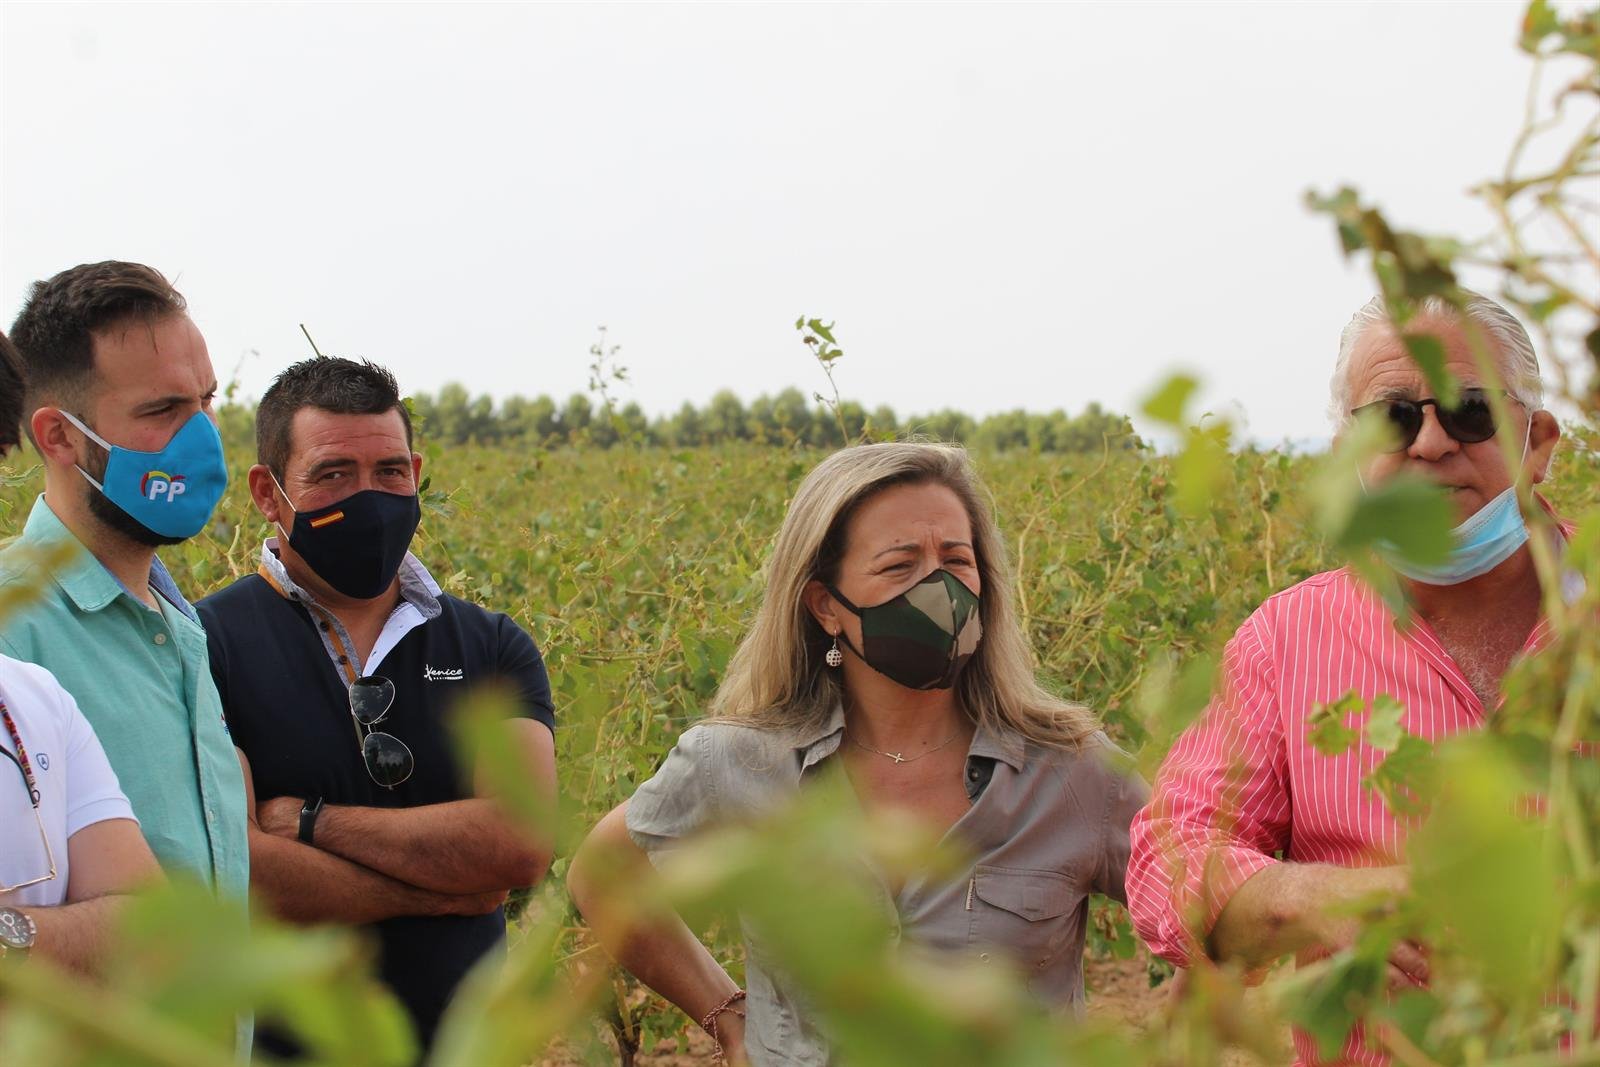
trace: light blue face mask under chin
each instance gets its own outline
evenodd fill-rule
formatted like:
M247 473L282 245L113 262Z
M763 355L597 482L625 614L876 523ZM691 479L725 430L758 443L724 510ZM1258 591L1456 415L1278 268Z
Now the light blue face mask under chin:
M1391 542L1379 541L1375 547L1393 570L1405 577L1426 585L1447 586L1460 584L1487 573L1509 558L1528 541L1529 535L1513 484L1452 530L1454 547L1449 557L1441 563L1426 565L1405 560ZM1531 419L1518 468L1526 457L1531 439Z
M1512 485L1451 531L1456 545L1448 558L1442 563L1426 565L1404 560L1392 543L1380 542L1378 548L1388 564L1397 572L1405 577L1424 584L1439 586L1457 585L1487 573L1508 559L1528 541L1529 535L1516 495L1516 488Z

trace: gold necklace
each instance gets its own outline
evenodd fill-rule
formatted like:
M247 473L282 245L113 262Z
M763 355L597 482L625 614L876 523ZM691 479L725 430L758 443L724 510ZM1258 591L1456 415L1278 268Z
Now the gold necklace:
M861 743L852 736L848 737L851 743L862 750L893 760L897 764L914 762L941 750L951 744L961 735L962 731L959 729L943 742L933 748L914 756L908 757L899 752L888 752L875 749Z

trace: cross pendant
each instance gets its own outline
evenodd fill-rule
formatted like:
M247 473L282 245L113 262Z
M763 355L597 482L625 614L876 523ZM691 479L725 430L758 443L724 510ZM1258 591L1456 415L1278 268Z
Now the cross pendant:
M906 761L901 753L886 753L898 764Z

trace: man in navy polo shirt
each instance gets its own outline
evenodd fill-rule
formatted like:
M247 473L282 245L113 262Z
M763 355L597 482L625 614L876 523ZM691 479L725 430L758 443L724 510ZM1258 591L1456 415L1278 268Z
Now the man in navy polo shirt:
M249 836L252 885L280 917L296 922L357 924L375 930L381 950L380 975L409 1010L424 1054L453 992L472 964L504 943L506 892L539 881L550 863L551 840L531 840L463 775L451 750L450 717L464 694L483 682L497 681L516 695L523 715L505 723L505 741L525 760L528 774L554 807L555 783L552 704L548 678L535 643L509 618L445 594L408 548L419 521L418 480L423 459L413 451L410 421L391 373L370 363L321 356L287 368L262 398L257 414L257 463L248 474L252 499L279 535L265 540L260 570L200 602L214 676L245 767L252 819ZM293 1055L293 1044L269 1032L258 1044L279 1055Z

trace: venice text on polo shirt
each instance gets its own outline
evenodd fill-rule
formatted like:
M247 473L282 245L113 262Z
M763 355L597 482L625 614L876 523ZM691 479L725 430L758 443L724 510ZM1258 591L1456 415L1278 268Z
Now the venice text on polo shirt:
M204 630L158 560L152 569L151 586L159 593L159 612L130 594L74 537L40 496L18 541L0 552L0 587L41 583L32 563L38 552L66 542L77 551L46 578L37 600L0 621L0 652L46 667L73 697L95 731L155 855L166 870L187 872L227 895L243 900L248 888L247 824L242 774L210 670Z

